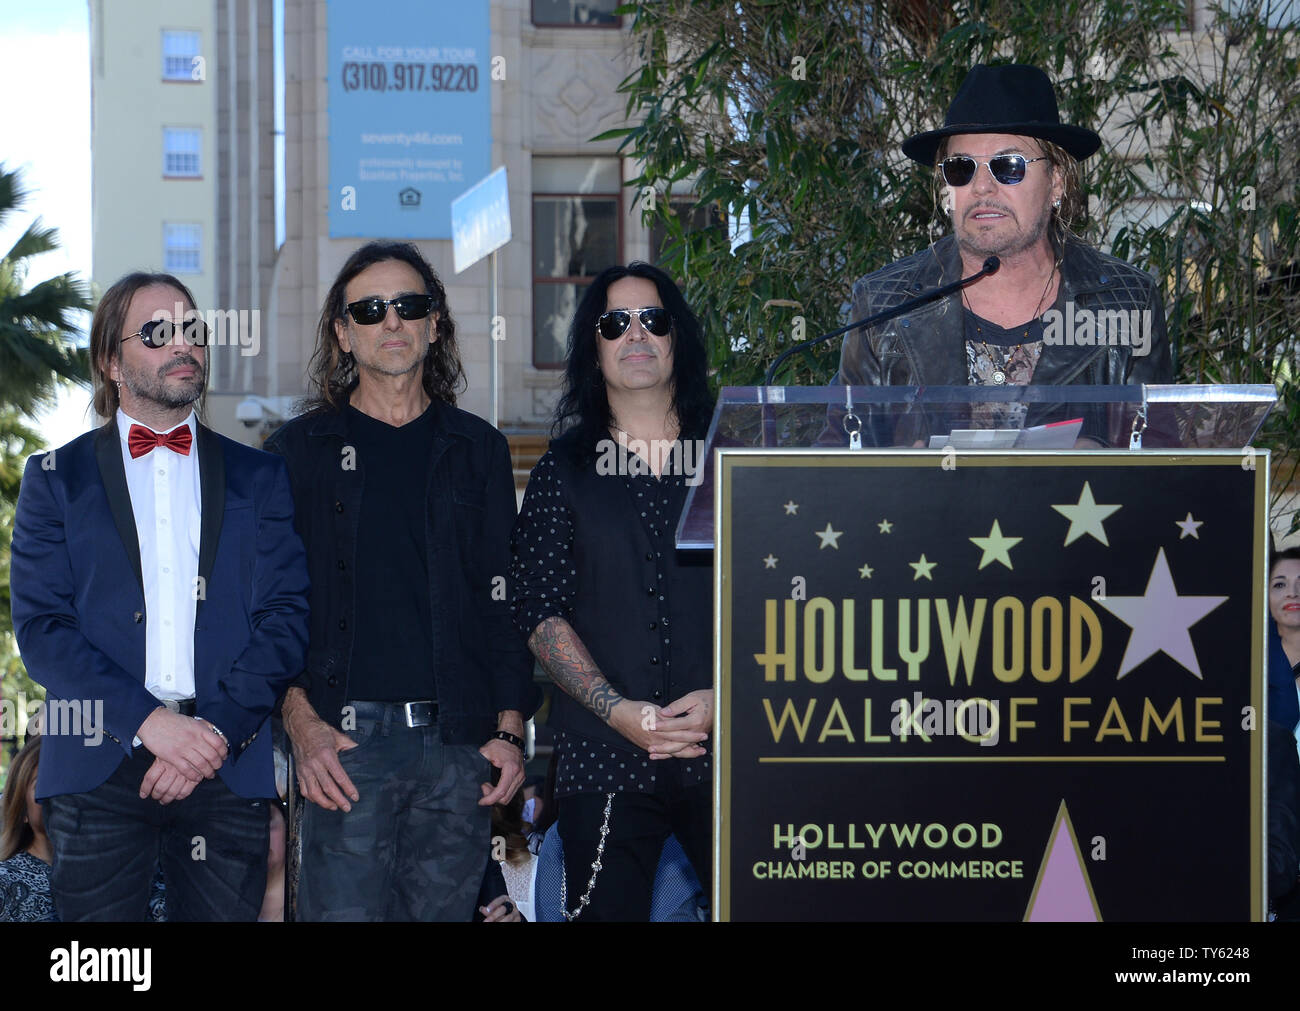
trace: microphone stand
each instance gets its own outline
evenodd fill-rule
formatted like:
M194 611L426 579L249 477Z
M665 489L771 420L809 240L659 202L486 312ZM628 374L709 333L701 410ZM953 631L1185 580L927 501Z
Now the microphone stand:
M980 270L969 276L950 283L865 318L799 343L787 349L775 358L766 372L763 385L764 389L771 386L776 369L787 359L796 353L855 329L871 327L898 317L918 307L951 294L997 271L1001 265L998 256L989 256L984 262ZM763 436L764 447L773 446L775 437L774 422L767 409L768 405L764 397ZM880 373L884 371L869 341L864 344Z

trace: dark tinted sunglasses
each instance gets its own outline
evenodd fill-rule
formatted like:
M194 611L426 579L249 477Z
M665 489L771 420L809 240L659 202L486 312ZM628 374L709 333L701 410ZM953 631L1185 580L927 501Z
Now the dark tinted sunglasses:
M386 317L388 306L392 305L400 319L409 321L427 317L433 309L434 299L428 295L410 294L387 300L376 298L363 299L346 305L346 310L358 325L372 325L380 322Z
M1014 185L1020 183L1025 177L1028 163L1049 159L1045 156L1027 159L1019 154L1002 154L993 157L986 161L978 161L968 156L960 155L946 158L939 164L947 185L955 187L965 186L972 181L979 165L986 165L995 180L1002 185Z
M137 336L145 346L156 349L173 343L175 324L170 319L152 319L143 324L140 330L123 339L122 343ZM180 325L184 343L191 346L206 346L210 332L203 320L195 318L183 321Z
M667 310L661 307L646 307L635 310L626 310L620 309L607 311L598 318L597 323L598 332L605 340L615 340L623 336L630 326L633 313L638 317L641 326L646 332L659 337L667 336L671 332L672 320Z

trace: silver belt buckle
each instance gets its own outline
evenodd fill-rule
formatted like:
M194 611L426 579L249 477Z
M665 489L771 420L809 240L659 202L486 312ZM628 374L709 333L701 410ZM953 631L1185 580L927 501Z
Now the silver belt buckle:
M431 721L431 711L432 703L428 700L403 703L405 722L408 728L430 725ZM422 723L416 723L415 720L421 716L425 717Z
M172 712L180 714L180 703L178 700L170 699L160 699L161 703Z

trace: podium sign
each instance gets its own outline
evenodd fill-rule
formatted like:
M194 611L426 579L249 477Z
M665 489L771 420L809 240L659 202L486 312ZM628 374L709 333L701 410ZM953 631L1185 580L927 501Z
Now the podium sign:
M1033 453L720 449L716 474L718 633L714 906L718 920L1259 920L1265 910L1263 799L1267 454L1252 451Z

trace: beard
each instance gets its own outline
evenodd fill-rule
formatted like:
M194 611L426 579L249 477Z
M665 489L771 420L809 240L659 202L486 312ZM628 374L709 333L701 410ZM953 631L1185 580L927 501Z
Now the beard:
M122 384L136 397L166 409L180 408L194 403L202 393L205 385L205 370L193 356L188 354L180 357L173 357L163 366L154 371L129 368L124 361L120 367ZM193 367L197 374L178 385L169 385L166 377L169 372L183 366Z
M999 230L983 233L966 228L964 224L956 229L957 239L963 249L981 257L993 255L1003 257L1016 255L1034 247L1042 241L1051 218L1051 205L1045 205L1041 211L1027 227L1019 227L1019 218L1013 219L1017 225L1015 231ZM985 203L969 209L964 221L969 221L972 215L982 210L994 210L1007 214L1015 213L1008 206L991 203Z

